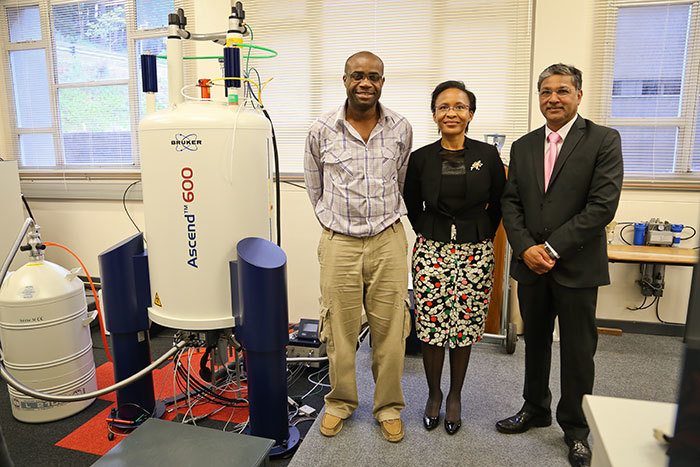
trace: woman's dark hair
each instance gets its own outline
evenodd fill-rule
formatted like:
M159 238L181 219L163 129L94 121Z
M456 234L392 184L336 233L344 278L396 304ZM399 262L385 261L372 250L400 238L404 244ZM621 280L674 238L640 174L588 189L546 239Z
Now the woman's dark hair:
M466 89L465 84L461 81L452 80L448 80L437 85L432 93L431 100L431 110L434 114L436 110L436 101L438 96L444 91L448 89L454 88L462 91L466 93L468 97L469 101L469 105L471 112L475 112L476 108L476 98L474 94L470 91Z

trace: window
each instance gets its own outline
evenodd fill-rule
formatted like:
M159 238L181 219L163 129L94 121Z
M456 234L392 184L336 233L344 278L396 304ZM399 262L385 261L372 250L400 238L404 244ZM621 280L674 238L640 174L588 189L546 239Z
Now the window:
M469 128L469 137L484 141L484 134L501 133L507 135L503 153L506 160L512 142L528 131L529 115L532 2L525 0L497 0L474 2L455 0L432 2L408 0L308 0L304 2L281 2L277 0L249 0L244 3L246 18L254 31L254 44L274 49L280 54L272 60L250 60L264 80L274 77L263 93L263 100L275 125L280 155L281 173L299 173L303 171L304 142L309 127L316 117L341 105L346 98L342 80L344 62L349 55L361 50L371 50L385 62L385 81L380 102L410 120L414 131L414 149L439 139L430 110L430 95L436 84L449 79L462 80L477 97L477 110Z
M599 22L606 31L598 31L597 36L608 40L596 45L602 56L602 122L619 130L622 140L626 180L660 181L699 177L700 172L698 124L700 79L698 68L700 51L699 1L632 1L599 1Z
M173 0L36 0L32 1L14 0L1 2L0 18L5 56L5 80L10 109L9 124L14 138L13 147L22 171L79 172L138 171L139 165L137 129L138 121L145 108L145 99L141 96L140 54L147 51L156 55L165 55L165 39L168 15L181 3ZM159 86L157 100L160 109L167 106L167 64L158 60Z

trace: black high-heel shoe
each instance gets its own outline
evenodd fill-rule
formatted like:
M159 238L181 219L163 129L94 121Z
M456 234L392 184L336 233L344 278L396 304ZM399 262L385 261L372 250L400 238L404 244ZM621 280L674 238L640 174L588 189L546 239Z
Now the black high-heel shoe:
M445 429L446 431L449 435L453 435L458 432L461 427L461 420L455 421L457 422L452 422L445 419L444 422Z
M440 403L438 404L438 408L436 416L430 416L427 414L428 410L428 406L430 405L430 398L426 403L426 407L424 412L423 421L424 426L428 431L432 430L438 426L440 418L440 410L442 403L442 394L440 394Z
M434 417L431 417L424 414L423 421L424 426L428 431L432 430L438 426L439 422L439 415Z

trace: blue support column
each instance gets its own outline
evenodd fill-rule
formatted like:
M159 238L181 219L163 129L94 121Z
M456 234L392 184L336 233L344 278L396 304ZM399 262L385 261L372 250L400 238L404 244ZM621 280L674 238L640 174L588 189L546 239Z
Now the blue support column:
M247 238L240 241L237 246L238 260L230 262L232 303L236 326L236 339L243 345L248 379L248 394L250 418L250 434L275 440L277 444L271 451L273 455L288 451L299 441L298 429L289 426L287 412L286 351L288 341L288 309L286 279L286 254L276 244L260 238Z
M102 286L102 297L106 328L111 335L113 364L115 382L128 378L150 364L151 360L147 308L150 304L150 288L147 255L143 247L143 234L139 233L115 245L98 256ZM154 392L152 374L148 375L116 391L118 413L116 418L132 421L144 414L144 410L155 416L162 416L162 410L157 410Z

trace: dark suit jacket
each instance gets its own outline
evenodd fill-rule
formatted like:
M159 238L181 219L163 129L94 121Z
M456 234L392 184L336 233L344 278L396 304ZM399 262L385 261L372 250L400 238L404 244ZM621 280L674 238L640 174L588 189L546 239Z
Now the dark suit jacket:
M416 150L410 156L404 189L404 199L407 207L409 219L415 232L421 234L426 238L439 241L450 241L451 224L456 226L458 242L477 242L493 237L501 219L501 209L500 200L505 182L505 171L501 160L495 147L486 143L465 137L465 180L467 205L452 217L438 208L438 199L441 181L442 160L439 154L441 147L440 140Z
M623 175L623 165L620 135L615 129L600 126L578 115L563 144L553 170L548 191L544 193L544 162L545 128L542 127L523 136L512 144L508 181L502 200L503 220L509 241L513 249L513 258L510 272L512 277L524 284L533 284L537 276L519 257L527 248L547 241L561 257L549 273L558 284L573 288L583 288L609 284L607 245L604 227L613 219L620 197Z

